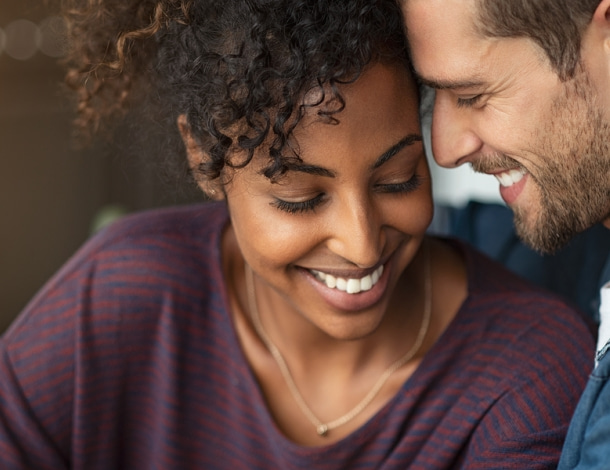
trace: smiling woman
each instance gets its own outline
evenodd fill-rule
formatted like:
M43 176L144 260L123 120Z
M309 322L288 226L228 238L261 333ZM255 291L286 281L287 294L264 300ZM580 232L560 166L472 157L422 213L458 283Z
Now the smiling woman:
M420 131L418 87L410 71L400 9L394 0L313 1L271 0L121 2L65 2L72 44L67 82L78 92L79 128L94 130L154 96L183 147L173 152L187 161L195 183L215 202L152 211L127 217L99 233L45 286L0 341L0 462L8 469L205 468L555 468L570 415L583 386L592 339L578 314L547 293L536 290L460 242L425 237L432 217L431 183Z

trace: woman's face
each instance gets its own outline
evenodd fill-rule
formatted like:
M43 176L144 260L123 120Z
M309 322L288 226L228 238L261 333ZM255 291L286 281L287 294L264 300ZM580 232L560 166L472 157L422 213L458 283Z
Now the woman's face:
M295 130L294 137L302 163L292 168L274 184L259 173L268 161L262 150L245 169L234 170L225 189L231 218L231 227L243 257L255 273L259 310L274 312L275 316L296 315L307 320L332 337L346 339L363 337L375 330L383 318L403 272L416 253L432 217L432 205L429 172L424 155L418 115L417 89L410 75L403 67L377 64L370 68L354 83L340 88L347 106L337 116L339 124L330 124L317 116L318 107L311 109Z

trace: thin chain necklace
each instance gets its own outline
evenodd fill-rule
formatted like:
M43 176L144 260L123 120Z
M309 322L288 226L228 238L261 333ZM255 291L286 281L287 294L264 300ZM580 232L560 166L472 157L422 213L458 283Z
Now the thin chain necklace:
M249 306L252 320L257 333L274 358L287 385L293 397L304 414L315 427L317 432L321 436L326 436L329 431L350 421L365 409L372 401L392 374L398 369L410 361L419 350L426 336L430 322L431 312L431 275L429 250L426 244L425 287L425 303L422 321L417 337L409 351L390 365L382 374L369 392L353 409L342 416L332 421L324 423L316 416L307 404L296 386L285 360L279 350L268 336L261 323L255 294L252 269L245 262L245 273Z

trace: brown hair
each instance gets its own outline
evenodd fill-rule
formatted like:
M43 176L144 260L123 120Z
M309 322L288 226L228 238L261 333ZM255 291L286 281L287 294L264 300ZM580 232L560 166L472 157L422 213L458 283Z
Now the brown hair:
M68 48L65 62L67 66L66 85L76 93L77 111L76 125L78 133L86 139L92 134L99 132L105 121L113 116L123 114L135 97L147 80L150 65L156 53L156 43L150 40L155 34L173 21L186 22L188 9L193 0L147 0L137 1L115 0L62 0L62 11L67 24Z
M573 76L580 59L580 51L582 34L592 17L595 10L599 4L601 0L478 0L478 29L482 34L492 37L523 37L530 38L542 48L560 79L565 81Z

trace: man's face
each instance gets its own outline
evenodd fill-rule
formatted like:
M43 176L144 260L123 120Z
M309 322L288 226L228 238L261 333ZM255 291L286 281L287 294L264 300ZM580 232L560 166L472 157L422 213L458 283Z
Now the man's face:
M610 226L610 128L607 115L607 106L598 95L604 75L598 69L580 69L572 80L561 82L541 49L531 40L524 38L483 38L475 29L475 0L404 0L403 5L415 69L424 82L437 89L432 126L432 145L435 158L440 165L451 167L470 162L475 170L495 175L499 181L502 197L514 211L517 230L524 241L540 251L551 252L562 246L575 234L600 221ZM586 37L583 43L583 60L586 65L595 54Z

